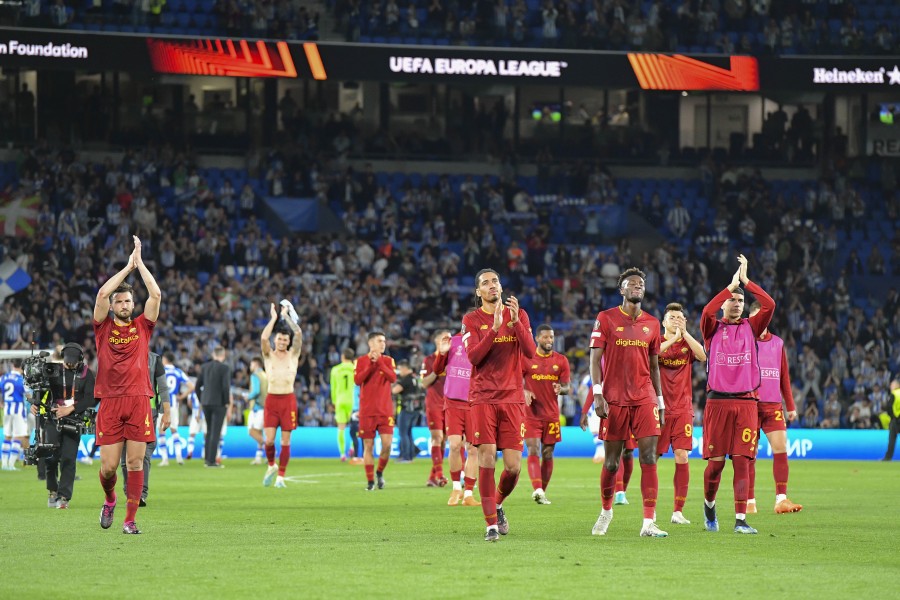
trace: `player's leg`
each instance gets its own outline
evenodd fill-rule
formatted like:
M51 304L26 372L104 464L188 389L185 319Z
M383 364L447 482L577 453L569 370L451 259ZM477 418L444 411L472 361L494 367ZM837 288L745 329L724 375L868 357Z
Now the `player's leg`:
M429 479L435 482L438 486L442 486L446 485L447 481L443 473L444 448L445 446L444 433L442 429L430 429L430 445L432 464L432 473Z
M124 440L114 443L100 446L100 466L99 475L101 486L105 495L105 501L101 511L101 527L107 530L111 525L115 508L117 501L115 490L117 479L117 471L124 447Z
M465 446L466 458L464 464L464 476L463 499L462 504L465 506L481 506L480 500L476 500L474 496L474 488L477 481L479 471L478 458L478 453L476 447L466 441Z
M178 429L180 425L180 407L176 405L171 407L171 419L169 431L170 434L169 439L172 446L172 453L175 457L178 464L183 464L183 455L182 450L183 446Z
M157 416L156 423L156 428L159 433L158 446L159 452L161 459L159 465L161 467L169 465L169 455L167 441L167 431L161 427L163 415L161 413Z
M381 451L379 456L378 465L375 473L376 479L376 488L383 489L385 485L385 481L383 477L383 473L388 463L390 458L393 436L393 418L389 418L389 426L383 434L379 428L379 433L381 441Z
M503 502L513 491L517 484L521 467L521 457L526 427L525 423L526 417L524 404L499 404L497 408L496 444L503 454L504 469L500 476L496 490L496 500L498 532L503 536L509 532L509 524L503 508Z
M292 429L284 427L282 423L281 436L281 446L279 454L279 460L275 485L276 488L283 488L287 485L284 480L286 469L291 457L291 443Z
M525 444L527 452L526 464L529 477L533 490L532 498L537 502L539 498L543 496L543 489L541 477L540 438L532 435L532 432L528 428L528 424L526 424L526 432Z
M625 444L625 440L612 440L606 439L604 443L605 456L600 478L601 498L602 506L600 514L592 529L592 535L605 535L613 516L613 503L616 481L616 474L620 466L620 460Z
M146 445L143 462L143 483L139 506L142 507L146 506L146 502L149 492L149 481L151 466L151 458L153 453L157 446L157 442L146 443Z
M671 522L677 524L690 524L690 521L683 516L683 509L686 502L690 479L689 460L689 450L682 448L676 448L674 451L675 472L673 480L674 494L674 500L673 513L671 518Z
M463 483L461 480L463 469L463 463L459 455L459 451L463 443L462 435L456 434L448 436L450 448L449 461L449 465L451 476L452 490L451 495L448 501L448 506L455 506L459 504L463 497Z
M775 504L775 512L781 514L799 512L803 507L790 501L787 496L789 472L787 449L787 431L779 429L766 433L773 455L773 474L775 482L776 497ZM753 460L751 464L756 464Z
M641 480L640 485L643 504L643 522L640 534L643 537L667 537L667 533L659 529L655 522L658 493L657 448L658 436L642 436L649 429L645 427L643 431L635 427L636 435L642 435L637 440L641 470ZM658 413L655 407L637 407L634 411L636 415L650 408L658 427ZM646 419L646 415L642 416L636 416L637 419Z
M633 473L634 465L634 446L633 441L627 440L621 454L619 470L616 472L615 493L615 499L614 504L625 505L629 504L626 494L629 483Z
M256 442L257 446L254 458L250 464L257 465L263 464L263 459L265 455L265 445L262 428L261 427L261 423L254 423L260 425L260 428L255 427L249 427L248 432L252 439Z
M359 462L363 459L360 458L360 447L358 434L359 428L359 419L351 417L351 419L348 426L351 445L350 444L349 455L352 462Z
M704 438L703 457L708 462L704 471L704 505L705 527L707 531L715 532L719 531L716 507L716 498L725 464L725 454L730 441L730 433L733 426L733 416L728 410L728 401L722 400L708 400L703 415L703 434Z
M2 445L2 470L9 470L10 465L9 460L11 453L12 441L11 437L5 435Z
M495 473L497 448L495 443L482 443L477 447L480 486L482 501L482 508L487 528L486 541L496 541L498 534L496 499L496 486Z
M278 468L275 461L275 440L277 427L273 426L268 421L264 429L266 458L267 462L267 469L263 481L263 486L270 486L273 482L277 474Z
M367 490L374 490L374 432L371 435L364 431L360 431L360 436L363 441L363 462L367 480Z
M143 469L147 443L142 441L125 440L126 465L128 476L126 498L126 515L123 527L123 533L139 533L135 525L136 514L139 506L144 483L144 473Z
M734 424L731 445L729 452L734 470L734 478L733 482L735 513L735 533L750 534L756 534L757 530L749 526L746 521L747 499L749 479L749 465L756 457L759 423L756 401L738 400L732 402L731 410L734 416Z
M550 480L552 476L554 464L554 456L555 444L544 441L541 450L541 473L542 487L545 493L549 485ZM550 503L548 499L546 503Z
M346 451L346 423L337 422L337 443L339 452L340 460L343 462L347 460Z

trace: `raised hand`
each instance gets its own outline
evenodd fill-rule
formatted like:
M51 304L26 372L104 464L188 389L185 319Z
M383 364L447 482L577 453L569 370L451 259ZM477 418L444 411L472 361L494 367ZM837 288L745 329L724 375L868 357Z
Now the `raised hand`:
M439 341L438 348L439 353L443 355L448 353L451 345L451 336L445 336Z
M135 235L133 235L134 249L132 255L133 266L137 267L143 264L141 254L141 242L139 238Z
M748 261L744 255L742 253L737 257L740 264L738 271L739 278L741 283L745 284L749 281L747 273Z
M514 296L509 296L506 302L510 312L510 323L514 324L518 322L519 310L519 304L517 298Z
M274 323L278 318L278 314L275 308L275 304L271 302L270 309L270 315L271 319Z
M503 322L503 312L504 306L502 302L497 302L495 306L494 318L492 328L495 332L499 332L502 326Z

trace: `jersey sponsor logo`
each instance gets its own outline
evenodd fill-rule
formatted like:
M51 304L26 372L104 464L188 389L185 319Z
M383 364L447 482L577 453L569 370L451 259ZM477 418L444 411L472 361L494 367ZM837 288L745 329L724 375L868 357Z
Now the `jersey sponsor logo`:
M533 369L538 369L538 365L536 364L534 364L530 367Z
M761 368L760 370L762 378L775 379L780 379L780 369L772 368Z
M482 324L480 327L480 330L484 330L488 329L488 326L486 324Z
M517 336L498 336L493 339L493 343L509 343L517 341Z
M747 352L735 354L728 354L720 352L716 354L716 364L721 365L735 366L747 364L750 364L751 360L751 353Z
M114 345L129 344L134 341L140 339L140 335L135 334L125 338L108 337L108 342Z
M658 360L660 364L667 367L677 367L686 365L689 362L685 359L663 359Z
M559 381L559 375L547 374L532 374L531 379L538 381L543 381L547 380L554 381Z
M632 346L636 346L644 348L649 348L649 344L647 342L640 340L636 340L616 339L616 345L626 347Z

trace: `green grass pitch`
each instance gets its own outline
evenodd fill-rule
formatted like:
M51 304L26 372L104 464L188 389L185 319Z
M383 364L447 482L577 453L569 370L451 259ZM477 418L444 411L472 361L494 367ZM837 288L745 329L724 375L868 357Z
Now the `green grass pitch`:
M693 523L684 527L670 524L673 462L660 461L659 525L671 535L666 539L639 538L641 513L638 465L628 493L631 505L618 506L607 537L589 535L599 510L599 466L586 459L557 459L548 493L552 506L535 505L524 469L518 487L505 504L512 532L494 545L483 542L484 526L480 507L446 507L450 488L425 488L429 462L421 459L410 465L391 463L385 472L386 490L365 493L363 468L328 460L292 460L287 489L262 488L263 469L233 458L223 470L204 469L201 462L153 469L149 505L137 514L142 536L125 536L120 531L126 507L122 493L113 528L103 531L97 524L102 497L95 466L82 466L69 511L47 509L43 482L37 482L34 468L0 474L0 542L5 568L0 571L0 595L5 598L328 598L604 598L645 594L655 598L798 598L887 597L895 593L900 563L896 549L900 472L893 462L792 461L790 498L805 505L801 514L774 515L771 461L759 461L757 495L761 513L747 519L761 532L756 536L734 535L730 464L725 470L719 496L720 533L710 534L702 529L702 461L692 461L690 490L685 514Z

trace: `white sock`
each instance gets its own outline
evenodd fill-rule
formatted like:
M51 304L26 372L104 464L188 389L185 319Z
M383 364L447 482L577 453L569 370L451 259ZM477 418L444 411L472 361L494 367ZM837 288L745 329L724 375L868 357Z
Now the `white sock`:
M473 491L471 490L464 490L464 498L469 497L473 497Z
M498 526L496 524L494 525L488 525L487 528L488 531L493 529L494 531L498 530Z
M194 438L195 437L191 436L188 438L187 449L187 455L192 457L194 453L194 449L195 447L194 442Z
M613 510L611 508L610 510L602 509L601 511L601 515L606 516L611 518L613 514Z
M8 466L11 468L15 466L16 462L22 459L22 444L19 440L15 439L12 442L11 449Z
M454 491L458 491L463 489L462 483L459 481L453 481L452 484L452 488Z
M11 444L7 441L2 442L2 466L4 469L8 467L9 461Z
M175 459L179 461L183 460L182 451L182 442L180 437L176 432L171 438Z
M221 440L219 443L216 456L217 460L221 460L222 456L223 456L224 440Z
M755 498L751 498L747 500L748 505L749 504L755 504L756 502Z
M786 494L777 494L776 497L776 504L782 501L787 499L787 498Z
M744 513L736 513L736 519L742 521L746 519L746 514Z
M255 455L256 459L262 459L265 453L264 452L264 447L262 444L258 444L257 450Z
M542 494L544 493L544 490L540 487L533 491L535 492L533 493Z
M168 461L169 455L167 440L165 433L163 433L159 440L158 447L161 457L163 461Z
M653 519L645 518L643 520L643 527L646 527L653 523L654 521Z
M502 509L502 504L497 504L496 507L498 509Z
M705 505L710 508L712 508L715 506L716 502L715 500L712 501L704 500Z

